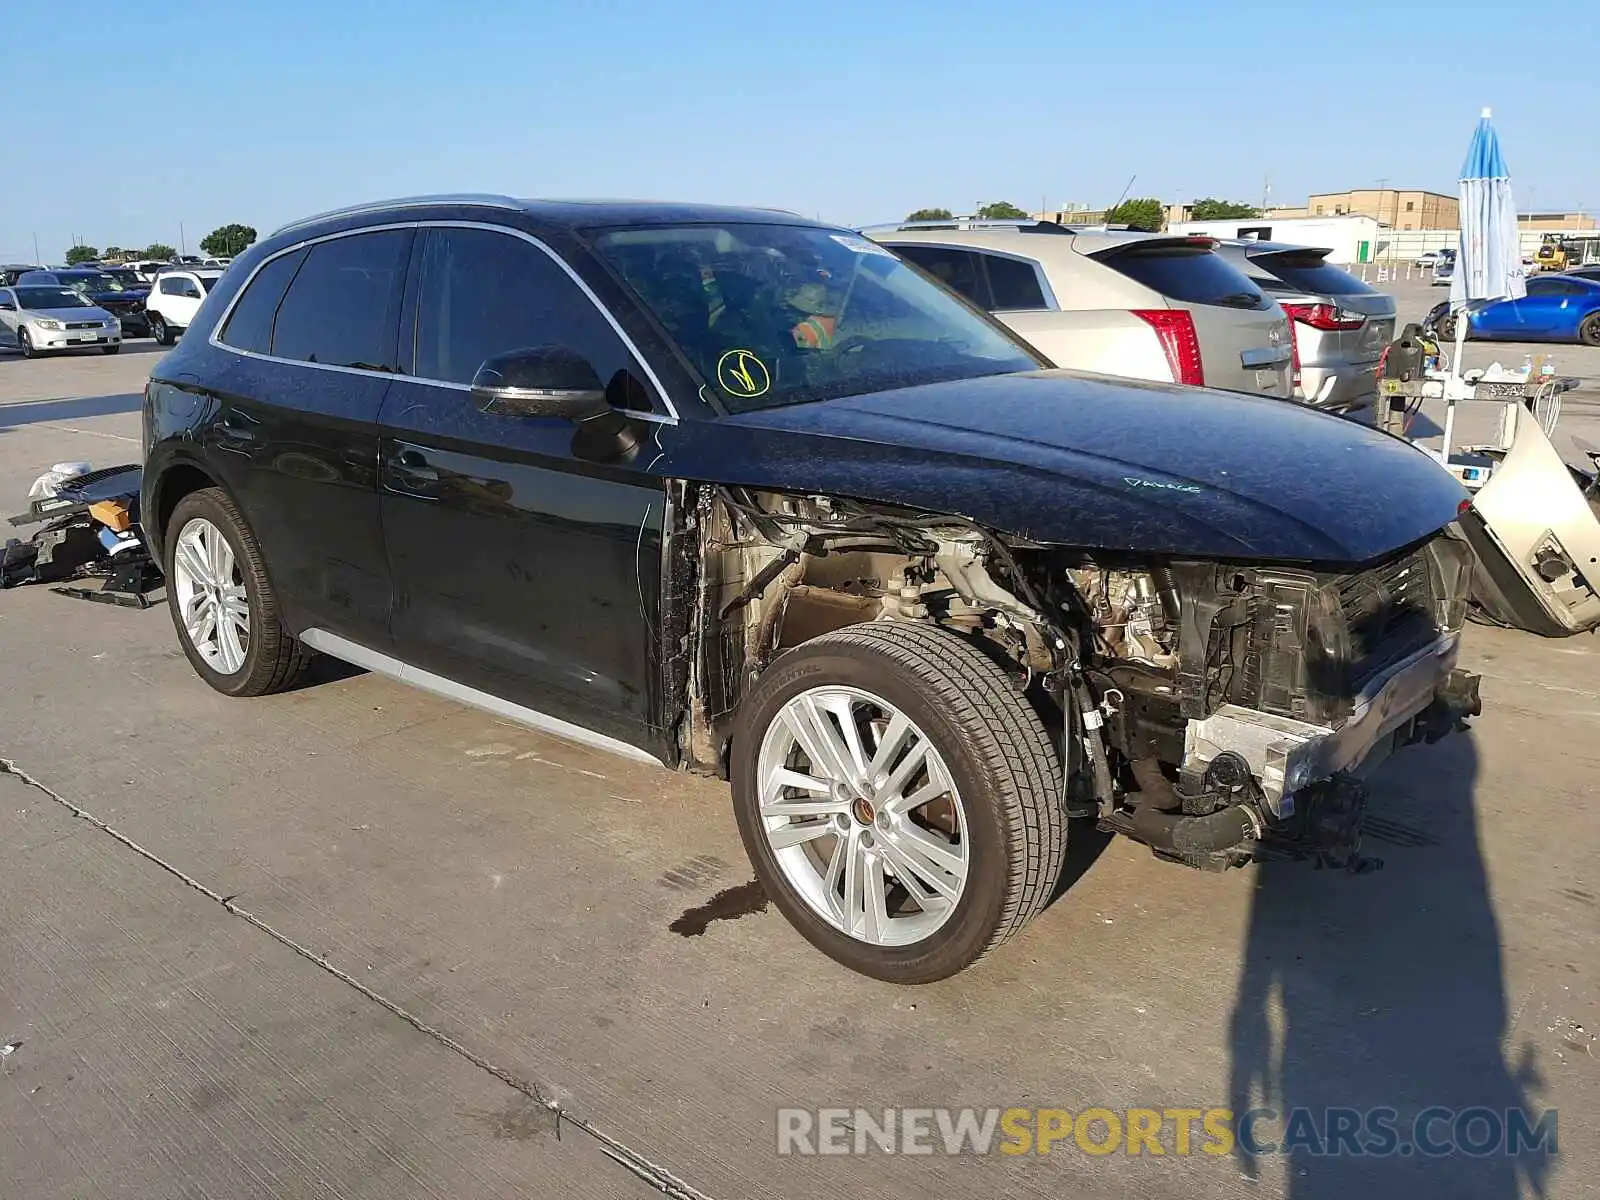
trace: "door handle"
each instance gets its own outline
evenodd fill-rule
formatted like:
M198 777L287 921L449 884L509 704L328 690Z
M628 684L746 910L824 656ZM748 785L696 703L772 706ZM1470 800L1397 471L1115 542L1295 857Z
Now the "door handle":
M426 456L417 450L401 450L390 458L389 465L395 474L412 483L436 483L439 479L439 472L429 465Z

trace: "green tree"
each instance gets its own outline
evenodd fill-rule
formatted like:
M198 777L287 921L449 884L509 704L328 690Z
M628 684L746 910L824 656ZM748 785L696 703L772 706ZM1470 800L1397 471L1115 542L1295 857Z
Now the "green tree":
M954 214L948 209L939 207L918 209L909 214L906 219L908 222L917 221L936 221L951 220Z
M128 255L129 252L120 247L112 245L105 248L103 255L104 259L110 261L119 261Z
M68 266L72 266L99 259L99 252L95 247L84 245L75 245L67 249L65 256L65 261Z
M982 219L999 220L1022 219L1030 216L1025 210L1007 201L999 201L982 205L977 210L977 216Z
M1208 197L1196 200L1190 207L1190 215L1192 220L1219 220L1255 218L1261 215L1260 210L1247 204Z
M233 257L241 253L257 239L257 231L252 227L236 223L231 223L214 230L200 241L200 249L209 255Z
M1165 210L1160 200L1152 197L1128 199L1106 211L1105 220L1108 225L1124 225L1134 230L1149 232L1159 231L1164 225Z
M175 248L161 243L154 243L145 248L143 255L149 259L164 261L174 258L177 252Z

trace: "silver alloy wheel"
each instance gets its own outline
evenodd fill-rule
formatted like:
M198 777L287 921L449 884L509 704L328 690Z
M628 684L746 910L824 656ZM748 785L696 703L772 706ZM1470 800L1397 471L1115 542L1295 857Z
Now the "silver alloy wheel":
M188 640L209 667L221 674L232 675L243 667L249 643L250 621L248 597L233 550L219 528L203 517L194 517L183 525L174 544L173 579L180 616Z
M927 939L951 917L964 891L970 866L967 823L960 795L938 750L916 724L883 699L859 688L829 685L809 689L788 700L764 733L758 756L759 813L765 837L787 881L823 919L843 933L877 947L905 946Z

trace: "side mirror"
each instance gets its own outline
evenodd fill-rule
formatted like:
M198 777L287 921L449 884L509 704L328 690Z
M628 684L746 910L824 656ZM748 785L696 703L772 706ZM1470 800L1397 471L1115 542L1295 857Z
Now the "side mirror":
M601 379L587 360L573 351L559 346L542 346L515 350L488 359L472 378L472 393L483 412L499 415L563 418L582 422L610 411Z

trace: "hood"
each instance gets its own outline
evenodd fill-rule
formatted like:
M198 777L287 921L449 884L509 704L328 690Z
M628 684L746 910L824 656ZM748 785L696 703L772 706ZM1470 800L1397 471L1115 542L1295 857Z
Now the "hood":
M656 470L711 482L852 497L967 517L990 528L1046 544L1177 556L1357 564L1410 544L1455 520L1467 493L1434 459L1401 440L1291 402L1061 371L1040 371L942 383L746 413L682 426Z

